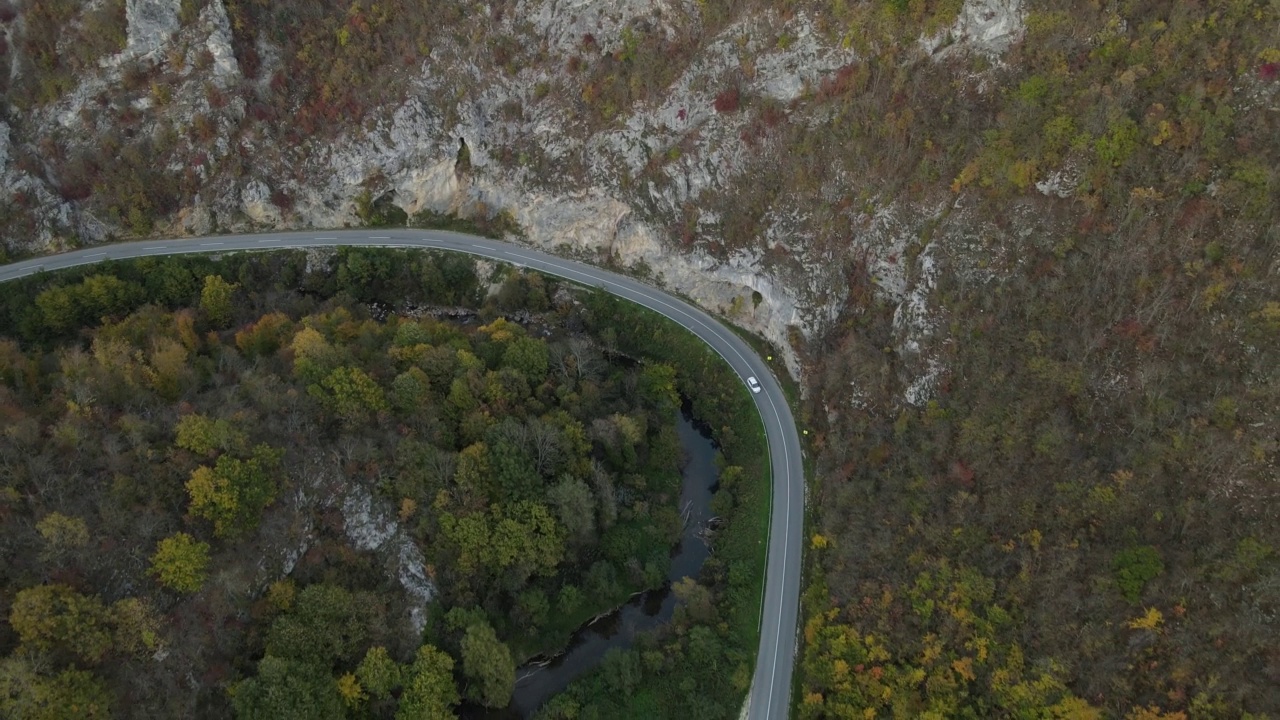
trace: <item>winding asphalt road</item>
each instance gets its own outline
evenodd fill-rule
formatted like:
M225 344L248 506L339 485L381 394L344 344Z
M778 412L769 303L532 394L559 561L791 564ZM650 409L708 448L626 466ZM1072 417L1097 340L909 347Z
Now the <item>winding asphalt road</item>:
M373 246L457 251L525 267L611 292L670 318L703 339L744 379L750 375L758 378L764 390L753 397L765 428L771 457L773 496L760 642L749 704L749 720L784 720L788 715L796 642L801 563L804 488L801 447L795 424L781 389L764 361L739 337L707 313L671 295L630 278L600 268L507 243L446 231L387 229L364 229L222 236L145 241L86 248L59 255L34 258L0 267L0 283L42 271L51 271L103 261L167 255L336 246Z

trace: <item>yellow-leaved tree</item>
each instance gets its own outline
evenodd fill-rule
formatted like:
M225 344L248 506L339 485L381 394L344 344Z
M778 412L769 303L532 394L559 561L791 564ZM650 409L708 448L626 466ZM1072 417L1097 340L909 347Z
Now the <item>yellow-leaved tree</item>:
M162 585L179 592L194 593L200 589L206 577L209 560L209 545L196 540L186 533L177 533L158 542L156 553L152 557L152 571Z

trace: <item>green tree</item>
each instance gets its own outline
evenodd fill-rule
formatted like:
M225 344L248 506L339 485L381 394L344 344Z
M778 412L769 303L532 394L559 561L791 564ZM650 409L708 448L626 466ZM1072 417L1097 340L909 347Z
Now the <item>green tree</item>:
M155 574L162 585L182 593L193 593L198 591L205 581L209 559L210 545L197 541L188 534L179 532L158 542L156 551L151 560L151 572Z
M176 426L176 445L200 455L212 455L216 450L225 452L239 449L247 440L245 434L233 427L230 421L225 419L213 419L201 414L189 414L181 416Z
M349 591L339 586L328 584L314 584L303 589L298 595L292 611L276 618L268 632L266 650L268 655L330 667L337 660L349 659L353 661L356 654L368 639L371 622L369 602L361 602Z
M717 672L719 664L724 657L724 649L723 644L712 629L704 625L698 625L689 630L689 657L697 667L705 671Z
M82 324L79 299L74 289L67 287L52 287L39 292L34 301L44 327L55 333L61 333Z
M475 302L479 289L479 280L475 273L474 259L454 253L431 254L420 261L420 272L424 296L429 302L450 305L468 305Z
M473 683L469 687L469 695L486 707L504 707L510 702L515 680L515 665L508 648L497 637L492 628L486 623L478 623L470 626L464 635L461 644L461 651L464 674Z
M477 407L478 403L467 382L462 378L455 378L450 385L450 390L445 403L445 410L454 421L458 422Z
M342 700L335 681L327 667L268 655L259 662L257 675L240 683L235 689L232 704L235 716L241 720L335 720L345 716Z
M368 649L356 671L356 675L363 687L374 699L386 699L390 697L393 691L402 684L402 674L401 667L389 655L385 647L379 646L373 646Z
M229 283L218 275L207 275L204 279L200 297L200 308L208 321L212 326L220 328L225 327L231 322L234 310L233 297L238 285Z
M68 669L49 680L39 684L36 689L35 706L31 715L32 720L88 720L111 717L112 694L106 683L89 671Z
M304 327L295 334L290 343L290 348L294 354L293 369L294 376L307 383L318 383L336 367L339 361L338 353L319 331L310 327Z
M582 706L579 700L571 696L567 691L553 696L539 712L538 717L542 720L577 720L581 717Z
M63 647L88 662L95 663L101 660L113 645L106 608L98 597L82 595L67 585L54 584L37 586L20 590L14 598L9 615L10 624L23 644L37 650L48 651Z
M518 272L512 272L504 279L494 299L498 308L507 311L512 311L524 309L528 306L529 292L529 287L522 274Z
M369 412L377 413L386 410L388 406L382 388L361 369L350 367L337 367L319 385L320 389L311 390L312 394L318 396L340 419L349 424L358 424L367 420Z
M459 365L457 353L453 348L437 346L427 350L422 359L420 365L429 378L432 387L440 389L447 388L451 389L454 375Z
M115 650L138 657L144 657L157 649L161 642L160 634L162 623L161 619L152 606L145 600L138 598L123 598L112 605L109 612L114 629Z
M297 588L292 578L286 577L271 584L268 588L266 597L268 602L275 610L288 611L292 609L297 597Z
M381 297L382 292L394 277L397 269L394 257L383 250L360 248L339 248L336 277L338 288L349 293L356 298L365 301ZM361 213L360 197L357 197L357 212L367 225L376 217L384 215L370 202L364 206L365 213ZM367 189L362 195L365 199L369 198ZM381 221L372 224L383 224Z
M589 596L605 598L616 598L621 590L617 577L617 571L609 561L601 559L594 562L588 570L585 583L585 587Z
M1123 550L1116 554L1113 561L1113 570L1116 581L1122 595L1131 603L1137 603L1147 583L1162 573L1164 569L1160 556L1153 546L1138 546Z
M265 315L252 325L237 332L235 336L236 345L246 357L267 356L277 351L292 334L293 325L288 316L280 312L273 312Z
M494 512L497 521L494 531L494 550L497 564L503 566L516 565L547 576L553 574L564 556L564 532L545 505L528 501L523 501L507 507L500 507Z
M547 623L550 606L546 593L538 587L531 587L518 593L514 616L528 636L536 636L539 630Z
M0 661L0 717L28 720L105 720L111 717L112 694L104 682L89 671L68 669L51 678L39 675L28 661L14 657Z
M546 343L540 339L528 337L519 337L509 343L503 353L502 360L502 365L520 372L532 386L540 385L547 376L549 361L549 355Z
M460 699L452 674L454 662L450 656L428 644L419 647L413 662L407 670L407 679L396 716L396 720L449 720L456 717L451 709Z
M122 315L135 307L145 299L145 290L137 284L124 281L114 275L96 274L87 277L77 285L53 287L39 292L34 301L44 326L55 333L61 333L89 322L112 316Z
M479 498L486 498L488 494L492 472L488 446L482 442L477 442L466 447L457 455L457 465L454 475L454 481L463 491Z
M34 691L40 680L30 659L16 654L0 659L0 717L9 718L31 717L33 713Z
M1099 160L1111 167L1119 167L1136 151L1140 143L1141 131L1138 125L1132 119L1124 117L1112 122L1106 134L1098 138L1094 146Z
M552 575L564 556L564 532L545 505L528 501L493 506L486 512L476 512L458 517L445 513L441 518L441 526L445 536L458 548L461 566L465 569L485 567L494 573L506 571L509 580L521 582L532 574Z
M643 677L643 670L638 652L614 648L606 653L600 670L605 687L608 691L624 697L631 696L635 691Z
M675 368L665 363L645 363L641 371L638 386L640 397L647 402L652 404L659 413L670 413L681 406L677 388L677 374Z
M274 477L284 452L265 445L258 445L254 449L251 457L245 461L226 454L221 455L213 468L202 466L193 471L186 485L190 498L191 514L213 521L216 535L221 537L234 535L252 528L257 524L261 511L274 500L277 484Z
M428 401L430 393L430 382L426 373L417 367L411 367L406 371L397 375L392 382L391 391L392 404L396 410L405 415L413 415L420 412Z
M87 319L95 319L107 316L119 316L128 312L144 301L146 293L142 287L134 283L125 281L113 275L105 274L96 274L85 278L81 284L81 300Z
M368 700L368 695L363 688L354 674L350 673L346 673L337 678L337 686L341 697L345 706L352 709L358 708Z
M433 335L429 324L408 318L401 318L398 324L396 324L393 345L400 348L412 347L424 345L431 346Z
M506 417L487 432L491 472L485 477L484 492L491 499L531 499L541 494L543 484L534 462L527 449L530 432L527 426L510 417Z
M492 533L490 518L486 512L477 512L455 517L452 513L445 512L439 517L444 536L458 549L458 566L465 573L473 573L490 563L490 550L488 541Z
M692 578L686 577L672 583L671 589L679 604L677 618L683 622L702 623L714 622L716 615L716 610L713 596L710 590Z
M576 585L566 584L561 589L557 596L556 607L557 612L566 616L572 616L580 607L584 598L580 589Z
M186 305L193 301L199 286L188 259L171 257L157 260L148 258L137 261L145 277L144 281L147 291L147 296L154 302L170 307Z
M177 400L182 394L194 384L195 377L189 361L190 353L179 341L168 338L160 338L155 340L149 356L149 361L144 373L153 390L162 398L169 401Z
M554 510L556 516L572 537L581 542L589 542L595 535L595 510L596 502L590 487L583 480L567 475L548 491L547 498Z
M42 557L49 560L60 560L68 554L85 547L89 541L88 527L83 519L54 512L47 515L38 522L36 527L44 542Z
M497 371L490 371L485 375L482 396L488 405L501 414L507 414L525 400L530 394L529 382L521 372L505 367Z

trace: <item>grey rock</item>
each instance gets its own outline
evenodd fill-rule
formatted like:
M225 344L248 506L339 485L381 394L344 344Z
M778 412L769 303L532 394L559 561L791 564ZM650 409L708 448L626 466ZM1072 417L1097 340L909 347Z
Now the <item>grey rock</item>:
M131 58L145 57L164 46L179 29L178 15L181 7L181 0L126 0L127 42L124 54Z

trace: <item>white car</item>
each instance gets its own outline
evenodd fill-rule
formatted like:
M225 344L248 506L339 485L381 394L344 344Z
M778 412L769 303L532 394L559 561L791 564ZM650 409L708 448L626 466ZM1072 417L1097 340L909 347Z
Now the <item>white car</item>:
M748 385L752 392L757 394L762 391L762 387L754 376L751 376L746 379Z

